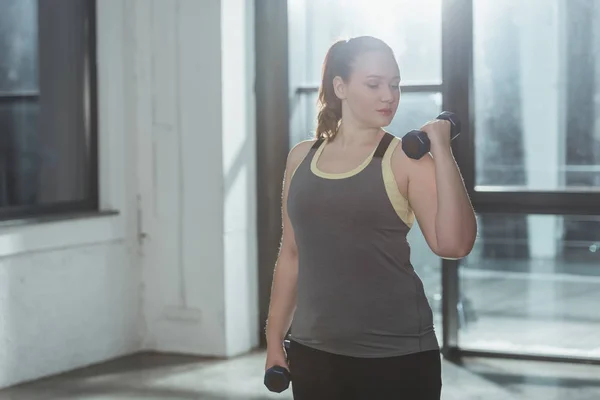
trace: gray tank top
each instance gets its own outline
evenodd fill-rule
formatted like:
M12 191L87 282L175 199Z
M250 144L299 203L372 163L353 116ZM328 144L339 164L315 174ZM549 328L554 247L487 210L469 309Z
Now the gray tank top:
M391 156L400 141L387 132L377 147L362 164L348 172L336 174L319 171L318 160L327 142L319 139L291 176L287 207L299 253L297 304L291 328L291 339L309 347L336 354L369 358L394 356L429 350L439 349L433 325L432 311L424 292L423 284L410 262L410 248L406 237L414 220L414 215L407 201L399 191L391 167Z

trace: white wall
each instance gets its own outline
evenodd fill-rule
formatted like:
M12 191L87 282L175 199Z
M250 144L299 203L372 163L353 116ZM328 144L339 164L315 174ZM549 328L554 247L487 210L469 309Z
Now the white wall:
M137 142L140 155L138 162L142 213L145 322L144 349L221 356L228 356L246 352L258 344L258 317L256 249L254 96L253 89L253 2L248 0L172 1L128 1L135 47L132 63L134 67Z
M0 388L142 350L154 350L208 355L229 356L246 352L258 344L258 318L255 201L255 177L253 1L249 0L99 0L97 10L100 170L101 207L119 214L26 226L0 227Z
M0 228L0 388L5 386L108 359L138 350L142 339L139 333L140 311L139 286L141 273L137 260L135 171L125 167L125 161L135 157L135 148L127 131L127 104L123 101L126 85L123 60L125 49L122 40L125 23L121 3L100 1L98 8L99 108L101 202L104 209L119 211L118 215L84 218L72 221L54 222Z

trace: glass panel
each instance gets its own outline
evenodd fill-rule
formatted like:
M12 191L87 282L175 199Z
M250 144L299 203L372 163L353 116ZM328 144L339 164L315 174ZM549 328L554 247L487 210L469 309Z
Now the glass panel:
M546 190L600 190L600 89L600 11L600 1L564 0L479 0L474 2L474 53L476 173L476 190L487 190L508 187L515 191Z
M61 0L61 8L50 2L31 0L2 0L0 16L0 205L2 216L11 217L12 211L18 209L23 213L32 206L88 200L91 193L91 156L87 122L89 115L89 87L86 54L87 50L86 17L89 3L78 0Z
M0 207L12 205L30 205L35 204L38 184L40 177L40 167L41 155L38 151L37 139L39 110L38 102L25 100L5 103L0 102L0 127L3 131L0 137Z
M338 39L362 35L376 36L387 42L394 50L400 66L403 84L420 83L441 83L441 0L397 0L393 1L383 0L306 0L306 30L308 37L306 42L307 82L315 83L320 81L321 67L328 48Z
M314 92L315 93L305 93L297 95L295 101L292 106L292 114L296 115L296 119L300 121L298 124L291 124L290 129L290 149L303 140L313 139L315 136L317 112L317 99L318 93Z
M600 319L600 216L510 215L478 215L481 228L474 250L461 264L460 275L461 299L464 312L460 314L459 345L463 349L522 353L527 354L600 358L600 337L598 330Z
M405 135L408 131L419 128L429 120L434 119L441 111L442 101L442 97L441 93L402 93L399 106L395 117L390 125L385 129L387 130L400 138ZM300 141L314 138L314 133L316 129L317 105L317 93L312 93L299 96L299 107L304 110L305 120L305 125L297 129L293 129L290 135L290 144L292 147Z
M16 94L26 92L38 93L38 81L37 28L37 0L3 0L1 5L0 20L0 93Z
M414 129L418 129L428 121L433 119L441 113L442 101L442 97L441 93L402 93L397 113L391 124L386 129L395 135L401 138L408 132Z
M415 222L408 235L407 238L411 248L411 262L416 272L423 282L426 295L433 312L434 321L434 325L439 345L442 345L443 332L442 315L442 287L441 270L442 264L440 258L432 252L425 240L418 224Z

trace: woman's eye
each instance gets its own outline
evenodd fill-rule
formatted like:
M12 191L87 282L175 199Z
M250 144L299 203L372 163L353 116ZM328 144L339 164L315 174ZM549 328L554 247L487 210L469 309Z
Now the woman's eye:
M368 84L368 87L372 89L377 89L379 85L377 84Z

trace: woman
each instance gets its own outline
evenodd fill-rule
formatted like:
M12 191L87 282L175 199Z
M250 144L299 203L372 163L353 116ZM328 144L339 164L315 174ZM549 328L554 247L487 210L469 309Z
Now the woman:
M400 140L381 129L391 123L400 101L399 70L391 47L374 37L358 37L336 43L329 49L323 66L316 140L303 142L293 148L288 157L283 194L283 234L279 257L274 274L267 328L267 350L266 369L278 364L290 370L294 399L399 399L422 400L439 399L441 391L441 361L430 308L421 282L410 262L410 251L406 237L415 217L431 250L442 258L462 258L471 251L476 237L475 215L451 151L449 122L436 120L421 126L431 140L431 153L418 160L409 159L398 144ZM282 341L291 326L291 337L288 366Z

